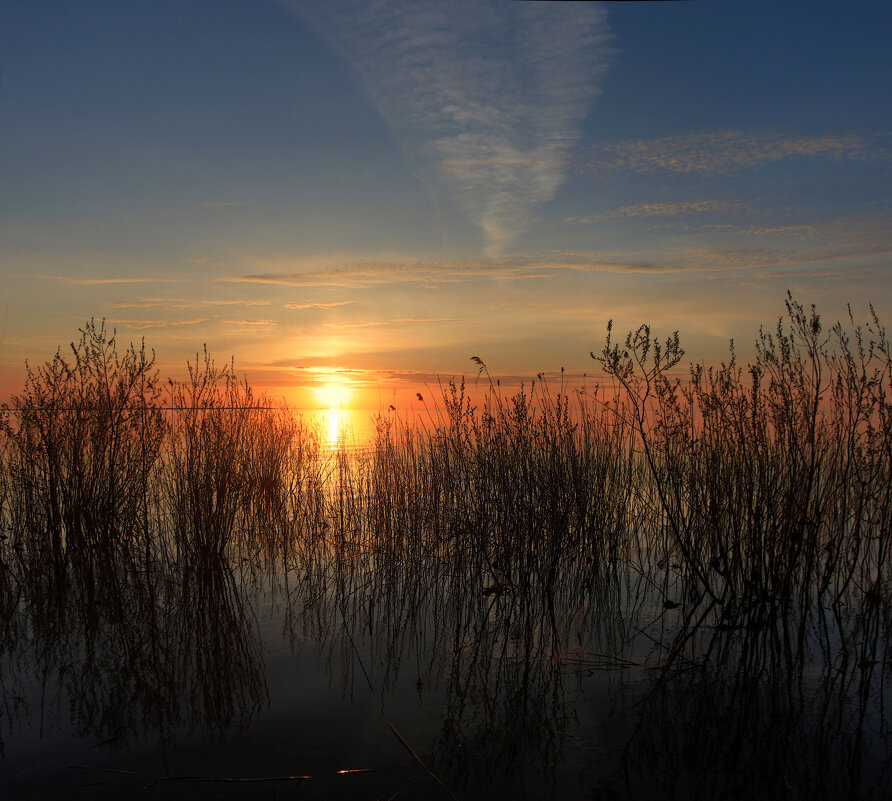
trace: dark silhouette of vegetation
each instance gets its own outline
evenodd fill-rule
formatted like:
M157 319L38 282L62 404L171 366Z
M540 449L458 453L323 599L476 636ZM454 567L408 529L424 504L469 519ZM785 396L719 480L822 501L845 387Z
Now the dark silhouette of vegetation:
M759 336L753 362L739 365L733 344L727 362L680 373L684 353L677 333L661 341L644 325L617 343L610 327L598 359L606 380L591 390L552 389L541 375L508 398L481 358L473 357L485 392L477 405L462 381L449 381L421 424L409 424L391 410L377 415L375 437L365 449L323 451L319 432L289 410L256 396L231 362L219 369L206 351L189 364L187 381L162 384L144 345L122 349L102 323L88 322L71 351L27 372L25 388L0 415L0 653L3 719L16 721L27 675L52 676L72 699L72 728L104 738L155 730L165 743L184 724L216 732L247 723L264 704L263 658L251 606L264 592L280 599L286 636L295 650L309 639L346 693L371 692L382 704L410 675L418 693L435 697L441 729L424 753L388 719L395 735L425 769L404 775L404 787L380 786L382 798L435 779L441 792L502 797L564 795L600 798L880 798L892 775L884 709L892 603L892 350L878 318L825 327L816 312L787 297L787 316ZM586 689L611 699L603 719L576 705Z

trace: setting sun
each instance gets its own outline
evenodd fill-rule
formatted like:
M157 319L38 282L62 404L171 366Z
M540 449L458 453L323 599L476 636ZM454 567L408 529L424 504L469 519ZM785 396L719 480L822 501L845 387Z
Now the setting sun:
M317 395L323 407L331 409L342 408L346 403L347 398L352 394L352 388L340 383L329 383L317 389Z

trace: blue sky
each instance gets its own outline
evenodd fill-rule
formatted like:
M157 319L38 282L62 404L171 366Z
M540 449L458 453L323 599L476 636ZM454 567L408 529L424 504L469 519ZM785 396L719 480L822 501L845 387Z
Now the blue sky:
M179 375L186 359L205 343L223 360L232 354L253 381L300 404L312 404L314 387L351 384L365 404L386 389L409 402L418 383L469 370L472 353L508 377L558 369L589 370L609 317L626 328L648 320L665 332L679 328L691 359L719 359L732 336L745 345L781 313L786 289L835 317L851 302L862 317L868 302L890 312L892 134L890 10L883 4L673 2L657 3L377 2L266 0L81 2L6 0L0 6L0 380L4 395L21 387L24 359L40 362L73 338L85 318L106 318L127 341L145 336L166 375Z

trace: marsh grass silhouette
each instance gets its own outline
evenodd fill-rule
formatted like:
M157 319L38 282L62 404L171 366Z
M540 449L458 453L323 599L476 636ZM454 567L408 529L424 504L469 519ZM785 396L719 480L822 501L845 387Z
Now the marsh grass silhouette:
M182 551L209 557L222 557L237 531L248 523L269 526L283 505L284 469L283 458L290 443L290 433L283 424L284 418L269 408L265 398L256 398L246 380L238 378L232 363L219 369L205 349L203 358L188 364L188 381L170 383L168 395L169 431L162 471L165 501L169 504L165 518L171 522L175 542Z
M3 419L8 493L11 489L16 510L6 517L13 525L14 544L24 545L20 538L40 537L55 555L67 549L111 547L118 543L134 541L141 533L148 513L145 492L149 474L157 460L164 431L163 419L156 405L158 385L153 356L131 344L119 355L114 334L107 333L104 324L90 320L81 331L80 342L71 345L71 357L58 351L52 360L34 369L27 365L24 392L12 400L16 420L10 421L8 410Z
M787 297L787 315L772 332L761 331L753 362L739 366L733 345L727 363L678 373L684 354L677 334L659 341L645 325L617 344L611 331L598 355L606 381L586 390L553 389L541 375L509 397L476 356L484 397L476 404L462 380L446 383L419 423L381 412L367 449L325 453L320 433L292 412L256 395L231 362L219 368L206 351L188 365L188 380L161 385L146 347L117 350L115 335L91 320L68 356L27 371L25 389L2 413L0 436L0 653L15 666L24 630L37 631L41 656L60 677L78 675L61 667L65 653L101 652L109 674L85 672L72 691L86 699L78 720L118 719L129 684L96 697L118 662L129 664L146 693L140 708L163 730L183 715L219 728L248 720L263 702L262 664L245 593L264 582L284 600L285 632L296 649L308 634L349 693L362 685L383 698L414 670L420 693L433 686L443 695L442 730L432 747L431 768L467 787L520 785L533 774L556 789L575 711L566 701L572 688L599 681L634 688L642 702L625 729L619 770L586 768L594 796L632 798L649 793L722 797L712 765L771 796L821 797L817 780L791 764L800 741L808 764L847 759L824 797L879 797L890 763L869 765L864 742L880 740L892 607L892 355L878 316L825 328L817 314ZM166 692L176 671L192 678L184 710ZM829 720L840 740L819 734ZM702 738L719 726L727 736Z
M888 615L892 484L890 401L892 357L887 336L874 313L869 324L846 329L838 323L825 332L818 315L788 297L786 322L780 321L774 335L761 331L755 360L744 369L738 366L732 345L730 361L715 369L694 365L687 383L668 376L683 354L676 334L661 344L645 325L627 337L623 348L608 341L599 359L627 404L621 421L635 432L640 455L648 469L652 496L668 537L657 545L664 565L678 563L686 578L685 597L713 608L722 626L758 628L825 604L883 605Z

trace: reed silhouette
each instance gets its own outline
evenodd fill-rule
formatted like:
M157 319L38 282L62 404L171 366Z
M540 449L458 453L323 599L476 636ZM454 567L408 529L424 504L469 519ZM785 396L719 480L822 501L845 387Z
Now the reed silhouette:
M505 797L578 794L603 798L738 797L746 788L765 798L879 798L892 775L884 708L892 603L892 351L878 315L825 327L818 314L788 296L786 317L758 335L754 360L741 366L733 345L725 364L693 364L684 376L680 336L660 340L644 325L617 343L610 328L598 358L605 378L593 388L551 387L542 375L508 395L476 356L483 397L451 380L414 424L390 410L375 417L375 436L365 449L326 451L321 433L292 411L257 395L230 362L219 368L206 350L188 365L188 379L162 385L146 346L119 349L114 332L91 320L70 352L26 371L25 389L0 411L0 652L6 732L23 716L21 683L32 674L50 677L72 700L71 727L106 739L155 730L166 743L184 723L213 733L248 724L265 702L263 659L254 621L256 597L269 592L281 600L283 632L294 651L311 645L345 694L372 693L384 710L407 687L435 704L439 730L422 752L390 726L424 769L405 773L405 787L436 778L440 792ZM608 698L600 712L584 706L586 696Z

